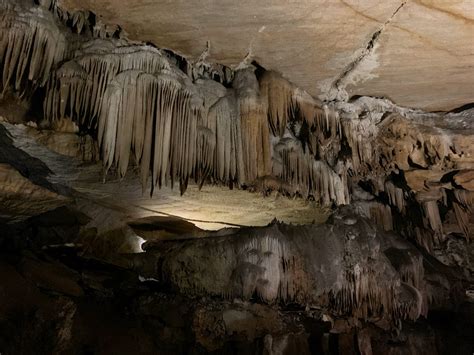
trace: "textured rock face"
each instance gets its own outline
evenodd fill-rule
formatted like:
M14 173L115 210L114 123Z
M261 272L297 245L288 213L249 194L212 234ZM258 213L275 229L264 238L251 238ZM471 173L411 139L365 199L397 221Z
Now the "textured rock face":
M159 1L149 2L140 0L124 1L123 6L105 1L60 0L61 4L70 9L93 10L104 22L114 25L118 24L134 39L150 41L159 46L172 49L192 60L196 60L206 47L207 40L211 43L210 59L214 61L235 67L249 54L266 68L281 72L284 76L314 96L332 97L331 89L338 85L347 89L349 95L369 95L389 97L399 105L434 110L449 110L472 101L474 74L471 69L474 58L472 35L474 28L474 9L470 1L351 1L295 1L290 4L285 1L261 1L257 3L249 1L207 1L205 5L198 1L176 2Z
M432 318L444 312L457 317L455 308L462 303L467 319L473 278L474 177L473 110L467 106L455 112L431 113L399 105L447 108L466 102L469 74L459 77L472 57L459 32L472 24L467 16L455 12L466 3L389 2L384 4L335 2L326 3L327 15L296 1L291 7L270 3L263 17L253 13L243 25L241 16L262 6L222 2L211 19L207 17L213 2L184 20L187 25L205 19L210 27L190 33L181 29L189 3L129 3L129 28L155 29L142 21L155 6L161 6L158 18L173 7L177 23L165 23L170 43L184 53L204 50L199 57L188 60L172 52L130 38L144 39L141 32L129 34L88 11L72 11L75 1L0 0L0 89L0 249L9 251L0 269L12 287L0 287L0 351L17 348L26 353L40 345L38 353L69 353L78 345L84 352L131 353L137 338L143 353L213 352L298 353L442 353L451 347L439 341L449 339ZM422 7L433 20L443 19L450 31L434 38L417 35L412 23L438 33L432 22L419 15ZM211 36L232 11L224 29L201 49L198 41L173 43L180 37ZM413 36L431 47L405 54ZM19 337L9 340L8 331L16 321L25 324ZM35 301L25 297L9 301L23 285L35 295ZM105 304L109 307L105 323L90 315ZM232 47L221 39L245 25ZM243 55L238 52L253 26L256 34ZM431 70L449 91L438 96ZM304 42L307 55L295 60L295 48ZM442 55L434 56L433 48L459 58L459 65ZM408 56L394 71L386 58L396 60ZM100 13L104 2L83 2ZM393 99L353 95L373 92ZM267 68L277 68L302 86ZM451 35L461 40L437 45ZM120 15L121 8L113 8L110 19ZM124 343L108 340L108 331ZM268 221L275 217L295 225ZM126 316L112 316L122 311L126 303ZM329 209L336 211L325 225ZM463 342L457 348L471 347L472 343ZM446 80L456 80L456 91ZM431 66L421 59L429 54ZM214 62L216 57L233 67ZM323 70L326 60L335 65ZM233 228L207 232L227 225ZM29 334L33 341L21 344ZM98 333L106 340L94 341Z
M0 164L0 178L2 182L0 196L1 207L0 210L0 218L8 220L19 220L39 214L63 205L67 203L67 198L45 188L37 185L21 175L18 171L9 165L5 164Z
M8 235L0 234L1 255L0 268L0 348L7 353L76 353L79 348L95 353L150 353L177 354L193 352L199 354L210 353L292 354L297 353L345 354L357 351L377 354L396 353L439 354L464 353L472 347L472 317L468 316L473 304L464 302L455 312L458 277L450 270L445 270L401 238L376 231L364 220L341 210L328 225L312 226L271 225L267 227L207 233L208 238L190 240L190 225L177 226L176 221L168 220L168 231L178 235L180 240L149 244L146 253L110 255L101 259L91 256L85 243L61 243L57 238L67 236L73 241L87 222L82 215L71 209L61 209L38 216L14 227L1 225ZM449 318L439 324L430 320L412 322L429 308L431 315L449 311ZM29 246L11 243L13 239L23 240L28 235ZM288 285L282 278L277 288L277 278L287 276Z
M158 260L151 265L160 265L158 270L143 270L150 276L170 285L186 295L207 295L248 300L256 298L266 303L296 304L325 310L333 316L353 317L362 321L382 321L393 325L401 319L416 319L427 312L431 305L441 305L447 301L442 295L446 290L432 293L434 285L424 280L423 256L408 244L394 236L378 232L365 221L345 209L334 215L328 224L309 226L291 226L274 224L264 228L250 228L237 231L220 231L206 238L179 242L163 242L146 249L148 254Z

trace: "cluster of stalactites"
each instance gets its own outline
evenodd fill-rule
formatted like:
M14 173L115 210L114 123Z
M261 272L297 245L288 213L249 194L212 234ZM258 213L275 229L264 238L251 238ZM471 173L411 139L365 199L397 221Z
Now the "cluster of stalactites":
M66 62L53 74L48 82L44 104L44 115L51 121L55 121L63 117L67 114L81 126L96 128L98 119L107 87L116 77L120 73L130 70L136 70L151 74L157 74L163 72L170 72L171 68L169 63L159 50L149 46L117 46L121 43L108 40L95 40L84 45L82 49L76 53L76 59Z
M446 232L444 229L440 209L443 208L452 208L461 235L468 240L474 237L474 235L471 229L472 224L471 220L473 211L474 201L474 192L461 189L454 189L449 198L445 190L441 189L438 194L439 196L435 196L429 199L420 199L420 203L422 207L424 228L433 232L432 242L438 244L444 241L446 237ZM427 250L431 250L432 246L431 244Z
M95 38L103 38L101 39L122 37L122 31L120 27L116 25L115 26L103 23L100 19L100 17L87 10L76 10L71 12L63 8L58 0L34 0L36 2L45 9L50 11L54 16L74 33L86 35ZM33 0L25 0L23 1L28 1L33 2Z
M254 72L254 68L239 69L235 74L232 88L227 89L218 83L208 80L199 79L196 83L198 89L204 97L204 111L199 128L198 147L198 177L201 183L209 177L216 182L241 185L250 183L263 176L269 175L271 171L271 149L266 107L260 96L258 82Z
M202 124L199 128L198 145L198 155L199 175L200 185L206 179L210 177L215 181L227 184L235 184L240 185L246 181L246 171L244 163L244 157L242 145L243 139L242 134L241 121L237 104L237 99L233 90L227 90L225 95L217 100L209 109L207 115L203 115L202 120Z
M309 94L297 88L277 73L272 71L265 71L260 78L260 88L262 96L267 103L268 107L268 116L269 122L273 135L283 137L288 127L289 123L299 122L307 125L312 137L314 150L320 145L325 145L327 139L330 138L340 137L341 130L339 118L336 112L331 110L326 106L312 98Z
M350 197L347 180L347 174L341 161L337 166L335 170L322 160L317 160L307 151L303 150L301 142L295 138L287 135L280 139L274 147L273 168L272 174L280 178L284 184L282 189L293 195L297 193L305 197L311 197L322 205L330 205L334 202L338 205L350 203Z
M262 96L265 97L268 104L268 118L273 134L277 136L283 136L287 128L287 124L294 112L294 104L293 97L294 87L286 80L278 74L271 71L266 71L260 79L260 87L262 92Z
M4 69L0 73L2 79L0 84L2 91L13 90L23 97L27 91L31 93L37 88L45 85L50 74L57 64L67 56L67 42L65 36L56 23L53 15L43 7L35 5L28 1L0 0L0 67Z
M182 193L186 187L189 177L194 175L197 152L196 146L197 138L197 123L199 119L199 108L194 105L192 94L175 77L164 74L154 75L135 70L129 70L121 73L108 85L105 94L99 122L99 131L98 138L102 149L104 166L106 171L114 164L117 168L119 177L125 176L132 153L136 164L140 166L142 186L146 186L151 170L152 180L152 188L179 181Z
M453 205L454 211L458 224L466 239L474 238L474 231L470 227L470 217L474 212L474 192L465 190L454 190L455 201L453 201Z
M378 152L374 148L374 142L378 134L378 128L374 123L370 115L358 118L344 119L341 123L343 128L344 136L351 150L351 169L354 175L365 176L366 174L373 173L378 166Z
M269 175L271 171L271 157L270 136L267 115L267 106L260 94L259 84L253 67L238 70L235 74L233 85L237 95L237 102L241 123L242 148L245 173L247 181L255 181L257 178Z
M202 185L206 180L231 185L247 185L274 173L295 191L304 196L312 196L325 205L332 203L344 204L349 202L346 175L332 158L329 166L325 161L323 139L336 141L340 131L337 115L320 108L305 94L271 75L259 83L253 66L238 70L233 75L232 88L227 88L215 81L203 78L191 82L190 78L171 62L165 53L153 47L142 45L127 45L124 40L96 39L85 43L75 52L73 60L66 61L51 77L47 84L44 106L45 117L54 122L68 115L83 128L98 129L105 171L115 166L120 177L124 176L130 163L130 156L134 157L132 162L141 167L141 180L145 188L150 171L153 177L152 187L179 180L183 190L191 176ZM279 139L284 141L284 137L279 135L271 139L271 134L277 126L292 135L291 121L299 124L301 133L302 121L308 128L305 138L307 149L302 149L274 152L274 142ZM290 94L289 102L276 101L271 93L278 89ZM339 148L337 144L330 154L335 157Z

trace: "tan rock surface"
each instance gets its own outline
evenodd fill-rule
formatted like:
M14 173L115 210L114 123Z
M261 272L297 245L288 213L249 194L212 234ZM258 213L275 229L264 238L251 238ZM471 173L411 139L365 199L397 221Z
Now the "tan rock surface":
M276 70L312 95L325 97L329 88L341 77L349 95L384 95L394 100L397 104L431 110L448 110L473 101L474 83L474 40L474 4L471 0L366 1L345 0L315 1L238 1L149 1L61 0L60 4L70 10L87 9L94 11L104 22L119 25L134 39L152 42L158 46L172 49L192 60L196 60L210 42L211 48L209 60L233 66L238 65L249 52L264 68Z
M39 214L66 204L69 200L65 197L57 194L45 188L35 184L23 176L11 166L7 164L0 164L0 217L7 218L14 220L19 220Z

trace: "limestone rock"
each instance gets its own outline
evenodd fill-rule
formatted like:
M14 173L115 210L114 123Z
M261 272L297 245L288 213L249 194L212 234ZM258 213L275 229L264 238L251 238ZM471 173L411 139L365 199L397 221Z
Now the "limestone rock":
M79 9L93 10L109 24L119 24L135 39L147 39L162 47L173 48L189 58L197 58L206 46L206 40L212 44L208 60L236 67L248 53L267 69L276 70L313 96L326 95L341 78L349 97L355 95L388 96L400 105L431 110L449 110L472 101L473 82L471 37L474 16L470 0L458 1L370 2L344 1L327 3L320 1L314 3L298 2L290 5L283 1L255 3L248 1L224 4L213 2L201 9L197 1L176 4L163 1L150 3L139 0L128 1L125 6L110 7L106 1L61 0L61 4L71 11ZM173 24L168 21L168 13L174 13ZM305 53L295 62L295 53Z

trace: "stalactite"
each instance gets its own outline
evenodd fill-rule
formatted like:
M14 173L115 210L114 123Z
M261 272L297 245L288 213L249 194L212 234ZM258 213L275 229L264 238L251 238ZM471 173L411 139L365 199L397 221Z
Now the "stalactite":
M322 158L325 158L326 151L332 142L340 140L341 127L338 114L313 98L305 92L295 87L280 75L272 71L265 71L260 79L260 87L263 99L268 103L268 116L269 122L272 132L275 136L283 137L288 127L288 122L297 122L306 124L309 131L309 142L311 150ZM328 152L328 154L338 155L339 149L335 152Z
M189 177L193 175L196 162L197 125L199 112L197 108L193 106L191 94L186 89L177 79L167 75L160 75L156 76L136 70L129 70L121 73L107 87L100 117L98 139L102 147L104 164L106 172L114 163L117 167L119 176L123 177L127 170L130 158L130 152L134 152L135 162L141 166L141 179L144 187L147 183L150 169L152 173L152 187L165 185L169 182L173 183L175 179L179 181L183 190Z
M199 91L203 97L203 109L200 122L198 122L197 163L196 169L197 175L195 178L201 187L207 178L215 173L216 155L216 120L217 122L216 112L222 111L213 107L216 105L225 105L226 101L219 101L227 95L227 89L222 85L214 81L206 79L198 79L195 83ZM209 112L213 108L214 114L210 115Z
M76 61L68 61L61 66L53 75L57 83L57 87L52 87L54 80L49 80L46 87L47 95L44 102L44 112L48 114L48 119L53 123L59 121L67 116L75 118L78 124L83 125L88 118L90 98L89 92L87 90L91 84L85 71Z
M241 128L243 159L245 170L245 177L248 182L254 181L259 177L269 175L271 170L271 157L269 131L267 117L267 107L260 97L258 83L254 72L254 68L241 69L235 73L233 84L237 94Z
M395 184L391 181L386 181L385 184L385 191L389 197L389 201L390 205L397 207L398 211L402 213L406 212L405 211L405 199L403 189L400 188L394 185Z
M22 97L28 89L30 92L45 85L51 72L57 64L67 56L67 44L65 36L56 23L54 17L47 9L32 4L26 1L0 0L0 7L1 11L0 18L0 66L3 67L1 85L3 93L10 89L17 91Z
M230 94L222 98L210 109L208 120L215 122L215 135L216 147L214 161L215 161L214 178L218 181L226 183L234 181L239 185L246 180L245 169L243 158L243 154L241 128L241 120L237 108L236 98L232 92Z
M323 161L312 161L312 168L310 171L310 180L312 183L312 190L314 195L318 197L321 203L325 205L329 205L333 202L339 205L350 203L350 197L347 182L347 174L344 167L341 164L339 168L340 172L336 172Z
M456 201L453 201L453 207L457 222L466 239L468 240L474 238L474 234L470 227L470 219L473 212L474 200L474 192L465 190L454 189L454 194Z
M263 96L268 102L268 116L271 128L274 135L278 135L282 137L284 135L289 117L294 112L293 101L293 94L294 88L288 81L275 72L271 71L265 72L260 80L260 88Z
M349 203L350 199L347 182L347 175L342 165L338 165L339 172L334 171L328 164L320 160L315 160L313 156L308 152L304 152L300 140L290 136L284 136L274 147L274 161L272 174L279 177L282 181L292 187L293 192L297 192L305 197L311 196L317 201L323 205L330 205L333 201L337 204L345 204Z
M344 135L352 152L352 157L351 161L354 174L363 175L377 168L378 152L374 150L374 140L377 136L379 130L372 120L370 115L355 119L345 119L341 122L343 129Z
M423 201L422 204L423 209L426 220L425 227L429 227L433 231L435 232L435 236L438 242L444 240L443 231L443 227L441 219L439 212L438 203L436 200L429 200L427 201Z
M309 160L307 155L305 155L301 146L301 142L295 138L290 136L284 136L274 147L274 158L277 164L274 163L272 174L279 177L283 181L289 185L295 187L294 191L297 192L306 197L310 196L310 185L309 181L310 175L310 169L311 157Z
M101 106L107 86L119 73L129 70L137 70L152 74L163 72L173 72L167 60L159 50L149 46L133 46L121 45L120 40L104 40L96 39L83 45L81 49L76 52L74 61L67 62L53 75L48 83L47 92L47 98L44 106L45 116L52 120L60 119L66 111L72 118L82 125L91 128L96 128ZM65 106L69 106L68 111L65 110Z

